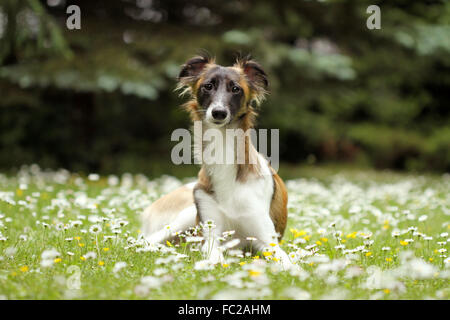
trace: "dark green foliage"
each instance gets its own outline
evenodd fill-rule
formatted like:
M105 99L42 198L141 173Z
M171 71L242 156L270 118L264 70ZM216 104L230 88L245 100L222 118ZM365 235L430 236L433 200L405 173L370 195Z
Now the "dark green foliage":
M271 93L260 111L259 128L280 128L281 160L291 162L329 162L342 161L401 169L450 171L450 23L450 3L446 1L291 1L124 1L77 1L82 13L82 30L66 30L66 6L51 7L36 0L0 0L0 11L0 166L5 168L33 162L52 167L61 166L76 170L119 171L163 171L159 164L170 161L170 134L174 128L189 126L188 117L178 107L184 100L173 92L180 65L201 49L207 49L222 64L232 64L237 54L251 53L264 67L269 76ZM371 3L381 6L381 30L368 30L366 9Z

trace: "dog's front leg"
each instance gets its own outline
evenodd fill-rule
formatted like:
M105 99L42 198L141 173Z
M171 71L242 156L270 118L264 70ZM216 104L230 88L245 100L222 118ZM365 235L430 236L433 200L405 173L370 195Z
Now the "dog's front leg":
M273 252L273 255L281 264L284 270L289 270L294 266L286 252L279 246L278 241L278 236L276 232L272 221L269 215L265 216L261 215L257 216L255 214L254 219L248 219L246 225L251 226L251 229L247 229L247 234L250 234L257 239L252 243L252 248L257 251L269 251Z
M263 250L271 251L273 252L273 256L280 262L284 270L288 270L294 267L295 266L291 261L289 257L286 252L282 249L276 241L268 243L267 239L262 241L256 241L255 243L255 247L258 250L265 251Z
M223 254L219 247L218 238L222 235L223 229L223 218L216 201L212 195L197 187L194 192L194 196L198 214L201 222L203 223L203 235L205 242L202 248L202 251L204 255L212 264L223 263L224 259Z

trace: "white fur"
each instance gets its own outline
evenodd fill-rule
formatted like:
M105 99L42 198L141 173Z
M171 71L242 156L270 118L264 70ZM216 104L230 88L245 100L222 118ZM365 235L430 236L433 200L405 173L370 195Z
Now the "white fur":
M196 221L197 211L195 205L193 205L181 211L177 216L174 221L160 229L152 232L144 238L150 243L162 243L173 238L173 234L177 232L183 232L190 228L195 226Z
M268 247L275 252L275 257L279 259L284 268L288 268L292 265L287 254L279 246L275 228L270 216L270 207L274 190L273 179L267 160L259 153L258 158L261 167L260 177L251 177L245 182L236 181L237 166L233 164L220 164L204 165L207 171L214 189L214 195L209 195L200 189L195 191L194 195L198 203L202 221L212 220L216 226L213 234L205 233L204 253L209 253L209 258L213 263L222 262L223 257L219 249L217 238L221 236L224 231L235 230L234 236L238 238L241 246L249 246L248 237L253 237L257 239L251 246L257 250L263 250ZM215 148L223 148L224 154L235 153L235 145L225 138L225 128L219 128L223 133L222 145L218 145L215 141L209 143L216 143Z
M214 189L214 196L210 195L199 189L195 191L194 196L197 200L203 221L212 220L216 226L212 234L205 233L204 253L209 253L209 258L212 263L222 262L223 258L220 252L217 238L221 236L224 231L235 230L234 236L240 240L241 247L250 246L248 236L258 239L250 245L257 250L263 250L267 248L275 251L275 255L285 268L289 268L291 263L287 254L279 247L277 236L274 225L270 217L270 208L273 192L273 180L266 160L259 154L262 173L260 177L251 178L244 183L236 181L237 168L233 165L219 165L207 166Z
M208 123L214 123L216 120L213 118L212 113L213 110L220 110L227 111L227 115L225 119L222 120L220 124L217 125L218 127L223 125L229 122L230 118L230 113L226 107L225 96L225 90L218 90L216 95L215 96L214 100L208 108L205 119Z
M263 250L267 248L274 251L274 255L286 270L293 266L288 256L279 246L274 224L270 217L270 209L274 188L273 178L267 161L262 155L258 154L261 171L259 176L250 177L244 182L237 181L237 164L204 164L212 183L214 194L210 195L201 189L195 189L194 196L198 205L201 221L205 222L209 220L213 221L216 227L209 232L204 230L205 243L202 250L212 264L223 262L223 255L217 238L225 231L235 230L234 236L239 239L241 247L250 246L249 237L257 238L251 245L255 250ZM195 218L196 211L190 207L188 214L183 211L173 223L172 230L191 225ZM233 144L227 144L225 137L220 141L212 141L207 143L222 143L214 147L222 147L225 155L229 152L235 152ZM151 242L160 242L167 238L167 232L161 229L150 236ZM225 126L218 129L225 133ZM198 147L193 150L201 151Z

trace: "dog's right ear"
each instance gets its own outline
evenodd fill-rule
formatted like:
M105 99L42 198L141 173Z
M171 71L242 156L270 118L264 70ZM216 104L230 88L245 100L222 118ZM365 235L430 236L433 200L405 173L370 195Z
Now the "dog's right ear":
M178 77L179 82L184 85L193 85L198 78L207 64L212 63L212 59L208 56L198 56L194 57L189 60L183 65Z

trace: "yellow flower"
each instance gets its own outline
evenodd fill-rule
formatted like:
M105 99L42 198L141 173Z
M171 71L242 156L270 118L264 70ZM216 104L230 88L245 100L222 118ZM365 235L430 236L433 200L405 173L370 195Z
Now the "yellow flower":
M60 258L55 258L54 261L54 263L58 263L62 261L62 259Z
M246 262L240 262L239 265L242 266L246 264Z
M391 227L387 224L386 223L383 227L383 229L387 230L388 229Z
M84 247L84 243L80 243L78 244L80 247Z
M392 262L392 258L391 257L387 257L389 258L386 258L386 262Z
M139 230L138 228L137 233L140 234L141 232L140 228Z
M14 276L12 277L17 276L17 272L14 271L11 273L11 276Z
M355 232L350 233L346 235L346 238L350 238L355 239L357 234L356 230Z
M266 258L267 257L272 255L272 252L263 252L263 254Z
M278 258L274 257L271 259L276 262L280 261L279 260Z
M29 267L25 265L21 267L20 270L22 272L27 272L29 269Z
M299 230L292 228L291 227L290 232L293 234L294 238L298 238L297 237L306 235L306 231L302 230L299 231Z
M305 235L303 238L304 240L309 241L311 237L310 235Z
M109 248L103 248L103 251L107 252L108 250L109 252Z
M78 241L82 238L78 236L77 236L73 238Z
M260 258L258 255L251 258L254 259L255 259L255 260Z
M284 238L283 241L282 239L279 243L280 246L284 244L285 242Z
M323 242L327 242L328 240L328 239L324 237L319 239Z
M343 239L342 238L341 243L346 243L347 240Z
M429 260L431 263L434 259L430 257Z
M253 270L249 270L249 275L252 276L258 276L262 273L259 271Z
M23 190L19 189L17 189L16 192L17 196L21 197L23 194Z
M277 246L276 245L275 243L270 243L269 245L273 247Z
M229 266L229 264L222 264L223 269L224 268L228 268Z
M322 246L322 242L321 241L317 241L316 244L320 246L321 244Z
M98 264L99 266L103 266L105 264L104 261L99 261Z
M408 244L408 242L402 240L401 242L400 240L400 244L403 246L409 245Z
M389 289L385 289L383 290L385 294L389 294L390 292L390 290Z
M368 252L364 255L367 257L371 256L372 254L372 252Z
M83 262L84 261L87 259L83 256L80 256L80 258Z
M166 241L167 246L172 247L172 244L168 241Z
M310 265L308 266L311 266L311 268L314 264L314 262L312 262L308 264Z

